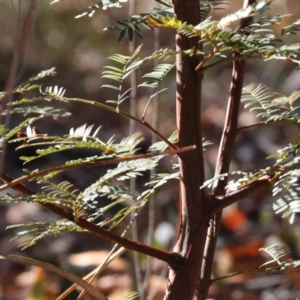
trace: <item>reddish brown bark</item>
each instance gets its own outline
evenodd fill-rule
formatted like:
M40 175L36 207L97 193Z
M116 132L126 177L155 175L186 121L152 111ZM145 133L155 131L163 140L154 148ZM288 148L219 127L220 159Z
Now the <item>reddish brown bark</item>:
M174 147L173 151L178 153L181 174L180 183L180 193L181 207L180 224L177 239L172 254L116 235L82 218L76 218L68 211L50 203L41 203L44 207L58 215L75 223L81 227L101 237L121 245L126 248L160 259L168 263L170 267L169 283L165 298L169 300L177 300L206 299L211 281L211 273L216 243L218 235L222 209L246 196L267 188L273 184L272 179L267 176L247 185L235 192L225 195L226 180L216 181L214 188L213 195L208 194L204 189L200 189L205 180L202 144L201 113L201 87L203 78L202 57L177 54L177 73L176 77L177 85L176 97L177 115L177 124L179 135L179 141L178 150ZM237 125L245 62L237 60L233 62L232 82L223 134L221 140L218 161L216 167L216 175L228 172L236 137L239 132ZM174 9L176 17L182 21L195 25L200 24L200 0L173 0ZM179 53L193 48L201 50L201 43L198 38L188 38L181 34L176 34L176 49ZM22 193L29 194L33 193L20 183L36 175L29 175L14 181L2 174L2 179L9 183L1 188L12 186L19 188ZM241 20L240 29L248 24L251 18ZM253 4L256 0L245 0L245 5ZM104 164L116 163L116 159L100 163ZM136 159L139 155L133 157L119 160ZM67 167L57 167L56 169L65 169ZM41 171L46 173L52 170Z
M238 123L239 109L243 84L243 80L245 68L245 60L233 61L232 72L232 78L230 90L230 96L228 102L222 137L221 138L218 157L215 172L215 176L222 174L228 173L236 139L238 132ZM203 254L203 263L200 277L197 288L196 300L197 299L205 300L207 297L212 270L214 255L221 222L222 209L215 214L213 216L210 211L209 230L208 228L205 250ZM224 180L216 180L214 185L213 192L214 195L226 195L227 176ZM241 20L239 30L245 28L252 20L252 16ZM249 5L253 4L257 0L244 0L243 7L245 8ZM234 53L231 55L235 56L238 54ZM242 197L240 193L240 199Z
M203 191L199 189L205 180L204 175L201 124L201 94L202 74L201 70L197 70L201 65L201 57L197 56L193 57L177 55L177 91L176 95L177 111L177 123L179 135L179 148L190 145L196 145L197 151L181 154L180 159L181 180L180 184L181 210L181 221L177 240L174 251L180 254L185 260L181 268L170 272L168 290L165 299L206 299L211 281L211 273L215 249L221 217L221 211L215 211L210 207L211 197ZM227 114L220 146L219 156L216 168L216 175L228 172L235 141L238 130L237 124L243 79L245 61L234 61L233 66L231 93L228 103ZM195 25L200 23L200 6L198 0L173 0L174 9L176 17L182 21ZM176 48L178 52L193 48L201 48L201 44L198 38L189 39L181 34L176 35ZM215 195L225 195L226 180L217 182L214 189ZM246 26L251 18L242 20L240 28ZM245 1L244 6L256 2L253 0ZM269 185L268 181L265 186Z
M201 256L204 249L207 230L207 213L209 197L204 190L199 189L205 180L204 173L202 146L201 117L201 86L203 75L195 71L202 58L198 56L191 57L186 55L178 55L177 56L177 74L176 78L177 84L176 100L177 106L177 123L179 135L179 148L189 145L195 145L197 149L189 153L180 154L180 163L181 179L180 183L181 215L180 226L174 252L178 253L185 259L180 269L170 270L168 292L167 290L166 299L193 299L195 290L200 273L202 262ZM190 24L196 25L200 23L200 6L198 0L173 0L176 17ZM180 34L176 34L176 50L179 51L202 47L197 38L190 39Z

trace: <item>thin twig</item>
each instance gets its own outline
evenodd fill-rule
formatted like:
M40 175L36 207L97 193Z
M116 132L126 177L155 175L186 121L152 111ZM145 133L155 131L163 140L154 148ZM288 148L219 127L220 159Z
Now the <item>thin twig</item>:
M77 276L53 265L48 263L32 259L32 258L25 257L16 255L9 255L7 256L0 256L0 259L3 258L18 262L24 263L37 266L49 271L53 272L62 276L74 283L75 283L83 288L92 296L96 299L103 300L107 300L107 299L100 291L84 280Z
M237 134L241 134L243 132L249 129L250 129L263 125L267 124L266 123L265 121L260 121L262 122L257 122L252 124L241 127L237 129Z
M281 270L265 269L263 270L257 269L255 270L247 270L239 271L220 277L216 278L211 280L211 284L213 284L218 281L226 279L239 275L246 274L250 275L261 274L278 274L295 273L300 274L300 270L287 270L289 269Z
M62 100L67 102L70 101L75 101L85 103L87 104L96 106L107 110L121 115L141 125L157 136L160 140L164 141L170 148L171 149L175 151L178 148L161 134L151 126L151 125L144 121L139 119L124 111L102 103L95 101L78 98L64 98L62 99L56 99L61 101Z
M26 182L34 178L36 178L52 172L70 170L70 169L81 168L101 166L120 163L120 162L129 161L137 159L148 158L160 155L169 154L173 154L174 152L173 150L167 150L162 152L154 152L143 154L134 155L129 157L125 157L110 159L94 162L87 162L81 163L74 165L64 165L51 168L44 169L40 171L34 171L28 175L25 175L13 180L8 180L10 181L0 187L0 192L10 187L14 187L18 184ZM188 146L190 147L185 147L181 149L176 150L177 153L182 153L188 151L194 150L196 146ZM5 178L6 174L1 174L0 179L6 182Z
M143 284L140 254L136 252L133 252L133 257L134 271L136 279L137 288L141 300L145 300L145 292L143 288ZM129 99L130 97L130 115L136 118L137 116L137 80L136 71L132 71L130 75L130 85L131 89ZM134 222L131 227L132 238L137 241L139 240L137 222ZM128 13L130 17L135 14L136 0L131 0L129 3L129 9ZM132 135L136 132L136 121L131 117L129 127L129 134ZM130 55L134 54L135 48L135 38L134 36L131 42L129 40L128 50ZM136 178L132 177L130 179L130 187L132 190L136 190ZM138 217L134 214L137 212L130 212L131 219L135 219Z
M93 276L97 272L110 264L114 259L118 257L126 251L126 249L122 247L120 248L110 256L109 256L108 260L105 260L102 264L85 276L82 278L85 280L87 280ZM62 300L77 288L78 284L74 284L72 285L60 295L55 299L57 300Z
M148 222L147 243L149 245L151 245L153 241L155 220L155 196L156 195L152 194L148 202L149 203L148 208ZM152 126L157 129L159 125L159 112L158 108L160 97L160 93L152 100ZM145 274L143 286L145 291L147 291L149 286L149 279L151 274L152 268L152 264L153 258L147 255L146 261ZM158 28L154 28L153 32L154 44L154 51L158 51L160 48L160 42L159 40L160 36ZM151 139L152 144L157 143L157 138L153 133ZM154 168L150 173L150 179L154 177L156 171ZM154 58L154 66L157 66L159 62L159 58Z

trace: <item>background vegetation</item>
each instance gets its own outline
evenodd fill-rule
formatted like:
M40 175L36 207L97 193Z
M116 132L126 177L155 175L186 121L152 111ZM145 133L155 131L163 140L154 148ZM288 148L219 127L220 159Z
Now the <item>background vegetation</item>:
M46 78L44 86L58 85L66 88L66 96L104 101L111 98L110 89L99 89L106 81L101 81L103 66L108 64L106 57L114 53L128 54L128 43L126 39L118 44L118 33L114 31L103 31L104 27L111 26L118 20L128 17L128 6L98 12L92 17L73 18L85 10L90 1L65 0L50 7L48 1L38 2L34 10L21 67L18 73L17 82L21 82L43 70L56 67L57 76ZM219 277L232 271L250 269L263 263L265 259L258 249L282 241L290 247L294 258L300 256L299 231L299 220L291 227L288 220L274 214L270 194L259 193L255 199L247 199L225 210L214 271ZM70 234L44 240L24 252L38 258L61 264L72 271L81 274L99 264L112 245L87 234ZM214 286L211 291L211 297L218 299L294 299L299 293L299 276L270 275L259 277L240 275ZM228 94L231 77L231 66L219 66L206 74L203 93L204 97L203 124L207 139L214 143L204 152L207 159L206 171L212 178L225 111L224 95ZM269 163L265 159L298 135L298 126L289 124L278 124L247 132L238 140L231 169L250 169L257 165L265 166ZM24 299L28 294L41 293L43 299L52 299L66 283L38 268L0 261L0 283L4 299ZM57 119L45 118L37 122L37 127L40 132L52 135L63 132L68 133L71 126L76 128L86 123L104 126L100 132L102 140L107 140L115 134L117 141L128 134L129 121L113 113L80 104L65 104L71 116ZM247 64L245 84L261 81L279 93L288 94L299 88L299 76L293 65L284 62L272 61L262 65L255 60ZM4 88L11 65L15 36L19 19L24 17L28 7L27 1L3 1L0 13L1 27L0 58L0 87ZM155 195L155 243L161 247L169 248L175 231L178 201L178 186L176 182ZM135 287L132 253L126 253L123 258L107 269L97 283L111 299L120 299ZM30 221L53 220L55 216L34 204L20 203L9 205L1 203L0 229L12 224ZM173 77L169 77L162 87L168 87L168 91L161 95L158 112L148 111L147 118L151 122L151 113L159 113L159 130L167 137L175 130L175 83ZM149 289L156 292L153 299L161 299L166 285L166 265L154 260ZM103 170L90 168L64 173L62 179L67 180L82 188L92 183ZM14 176L19 176L23 167L18 157L22 155L32 155L35 149L26 149L16 152L14 143L8 146L5 172ZM286 22L299 19L300 9L296 1L277 1L272 5L272 13L294 13L293 17ZM0 254L19 253L16 247L19 242L7 242L17 231L0 231ZM93 155L92 151L80 151L54 155L43 162L44 167L83 155ZM153 52L153 31L144 29L144 38L135 40L136 44L143 43L142 56ZM139 241L147 239L147 211L143 210L138 217ZM139 89L136 99L137 114L141 116L149 94L148 89ZM174 35L166 29L161 31L159 39L161 49L174 44ZM233 1L226 9L214 12L214 17L219 18L239 8L241 1ZM255 113L242 111L240 126L255 122ZM136 12L144 11L156 5L153 1L136 1ZM151 137L143 127L139 127L146 138L141 147L141 154L150 145ZM18 124L23 116L13 116L11 126ZM151 68L150 62L147 69L138 70L138 74L143 74ZM138 179L137 185L142 186L148 179ZM40 282L44 282L43 288L39 289ZM142 256L142 267L146 261ZM118 228L119 234L125 228ZM37 162L33 167L39 167Z

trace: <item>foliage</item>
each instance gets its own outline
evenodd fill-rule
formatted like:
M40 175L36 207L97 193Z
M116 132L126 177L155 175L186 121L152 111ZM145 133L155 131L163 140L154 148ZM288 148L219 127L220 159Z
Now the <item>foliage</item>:
M130 115L124 102L128 99L131 89L124 90L124 81L134 72L143 66L150 60L174 57L179 54L187 56L201 56L204 60L196 67L195 72L203 73L221 64L231 61L256 59L269 60L283 60L294 63L300 70L300 43L282 44L283 38L288 35L297 34L300 29L299 20L282 28L280 32L276 33L273 25L277 25L292 16L287 14L267 17L262 14L270 7L272 1L261 1L219 20L213 20L209 15L210 11L217 8L228 1L206 1L201 4L201 23L192 25L175 18L172 5L168 2L156 0L162 6L154 8L152 12L132 16L126 20L118 21L116 26L108 27L120 32L118 40L122 40L126 34L132 42L134 34L143 37L140 25L144 25L149 28L168 28L190 38L199 38L203 45L201 51L193 48L179 52L172 49L161 49L148 56L140 58L141 45L130 55L114 54L107 58L114 64L105 66L102 77L111 81L101 86L117 93L115 99L108 99L106 104L85 99L65 97L65 88L48 87L43 91L37 81L45 77L54 75L54 69L44 71L10 91L2 92L0 96L2 100L9 94L23 95L39 88L41 93L37 96L11 101L2 112L3 115L15 113L26 115L36 114L37 117L27 119L16 127L10 130L1 125L0 130L0 146L4 147L5 143L23 143L17 149L32 147L37 148L35 155L19 157L27 164L60 152L82 149L95 150L96 155L65 161L64 165L45 170L26 170L25 179L33 181L40 185L40 190L32 195L15 196L10 194L0 196L1 201L15 202L24 201L55 205L68 210L75 220L83 219L111 231L133 212L137 211L144 207L151 195L170 181L180 179L177 161L178 152L182 150L177 147L178 135L176 131L167 139L144 120L150 101L166 89L161 87L164 81L171 73L176 64L165 62L159 64L142 76L146 81L138 84L138 88L150 88L152 91L141 118ZM268 158L273 160L273 164L264 169L252 170L238 170L217 176L206 181L201 188L207 192L217 179L231 178L227 188L228 193L239 191L266 176L270 179L274 201L273 208L275 213L290 217L290 223L293 223L296 213L300 213L300 172L298 151L300 146L299 137ZM66 104L72 102L83 103L94 107L108 110L139 123L152 133L159 137L160 141L150 146L145 153L138 153L143 137L141 133L137 132L118 141L112 136L106 141L101 138L100 124L96 125L97 129L93 131L94 125L85 124L77 128L71 128L66 135L50 135L38 133L32 125L36 120L46 116L64 117L70 114L55 104L60 103ZM288 96L270 92L269 88L264 84L252 83L243 88L241 99L246 109L258 111L257 118L264 120L248 127L262 126L267 123L282 122L299 123L300 107L297 102L300 96L300 91L294 91ZM45 222L32 222L11 226L10 228L26 227L24 231L18 233L16 238L27 238L22 241L22 248L30 247L42 238L72 232L82 232L86 230L64 218L52 224ZM89 186L80 190L67 181L57 182L57 175L66 170L87 167L108 165L115 164ZM280 268L297 267L300 263L289 260L279 261L286 252L275 245L262 249L270 255ZM81 14L92 16L97 10L112 7L120 7L125 0L104 0L88 7L88 12ZM145 175L154 170L156 171L142 191L129 188L128 181L132 178ZM234 23L250 16L254 16L253 22L241 31L236 30ZM160 163L169 154L175 161L172 167L163 168ZM202 145L203 149L211 144L204 139Z
M267 253L272 259L269 261L263 264L261 267L275 263L275 267L270 267L269 270L271 269L275 270L277 269L284 270L288 269L292 266L294 268L298 267L300 263L300 261L298 260L293 260L289 258L286 257L289 256L291 252L285 245L281 243L277 243L266 248L263 248L259 250Z

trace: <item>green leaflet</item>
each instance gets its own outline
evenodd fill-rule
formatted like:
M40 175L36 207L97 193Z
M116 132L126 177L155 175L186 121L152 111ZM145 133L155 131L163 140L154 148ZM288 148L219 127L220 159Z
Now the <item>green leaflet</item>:
M280 95L275 93L271 93L268 87L262 84L253 83L244 87L242 93L241 102L243 102L245 108L250 109L250 111L258 111L260 112L256 115L266 120L266 122L275 121L292 121L298 123L300 122L300 107L295 105L295 103L298 99L300 95L300 91L296 91L292 92L289 96Z

